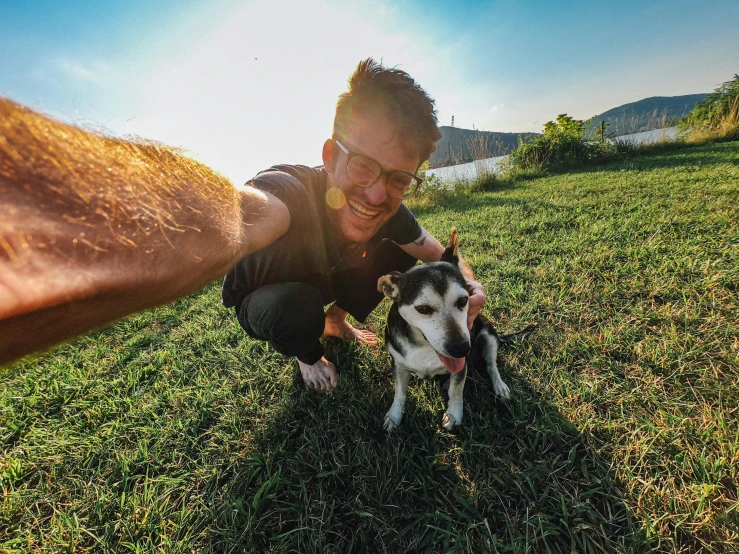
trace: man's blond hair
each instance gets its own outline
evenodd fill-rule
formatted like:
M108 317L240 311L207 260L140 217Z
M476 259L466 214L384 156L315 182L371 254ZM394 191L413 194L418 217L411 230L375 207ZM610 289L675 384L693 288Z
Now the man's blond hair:
M404 147L408 154L419 157L422 162L428 160L435 149L436 142L441 138L434 101L406 72L395 68L386 68L371 58L360 62L349 80L349 90L341 95L337 103L334 125L334 138L344 137L347 130L358 117L373 117L384 115L397 125Z

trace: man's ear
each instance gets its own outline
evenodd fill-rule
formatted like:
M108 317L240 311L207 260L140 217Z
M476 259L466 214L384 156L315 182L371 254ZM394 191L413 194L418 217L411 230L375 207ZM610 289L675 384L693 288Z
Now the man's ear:
M336 165L336 145L332 139L329 139L324 142L322 153L322 157L325 170L328 174L334 173Z
M457 227L453 227L451 233L448 245L446 246L445 250L440 259L440 261L451 263L455 265L459 265L458 240L458 234L456 228Z
M378 280L377 287L378 291L382 293L387 297L392 299L394 301L398 301L400 298L400 291L399 289L402 276L400 272L394 271L389 274L382 277Z

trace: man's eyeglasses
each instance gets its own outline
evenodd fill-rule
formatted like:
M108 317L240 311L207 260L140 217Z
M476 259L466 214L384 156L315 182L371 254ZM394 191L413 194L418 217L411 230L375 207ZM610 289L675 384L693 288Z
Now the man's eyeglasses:
M358 153L350 151L337 140L333 140L348 157L346 168L346 176L355 184L361 187L371 187L381 176L386 176L388 196L398 199L409 198L423 181L420 177L400 170L386 171L381 167L379 163L370 158Z

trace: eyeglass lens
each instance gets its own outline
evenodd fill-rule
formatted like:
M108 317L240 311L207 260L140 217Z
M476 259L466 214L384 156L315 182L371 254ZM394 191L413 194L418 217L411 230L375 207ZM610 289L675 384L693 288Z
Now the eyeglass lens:
M381 174L381 169L379 165L372 160L360 155L357 155L352 157L347 167L347 176L358 185L367 187L372 185ZM387 180L388 193L397 198L402 198L405 194L408 188L413 184L414 180L412 176L403 172L391 172Z

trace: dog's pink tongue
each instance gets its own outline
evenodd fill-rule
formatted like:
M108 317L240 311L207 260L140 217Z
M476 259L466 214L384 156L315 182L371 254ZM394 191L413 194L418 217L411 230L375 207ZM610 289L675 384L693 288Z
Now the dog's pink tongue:
M441 355L437 353L437 355L440 359L444 365L447 370L451 373L455 373L460 372L464 368L465 362L465 357L459 358L454 358Z

